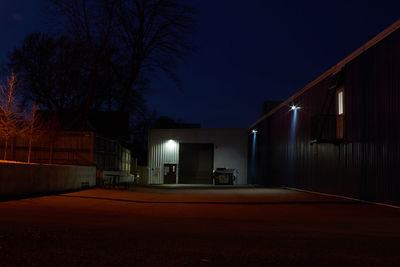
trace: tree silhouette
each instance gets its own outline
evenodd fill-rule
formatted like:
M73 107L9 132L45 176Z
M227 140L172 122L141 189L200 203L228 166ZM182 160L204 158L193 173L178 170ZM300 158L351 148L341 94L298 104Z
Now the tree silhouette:
M176 73L178 63L193 51L193 45L189 39L194 30L194 18L195 8L187 0L47 0L49 4L49 25L54 28L46 34L34 33L30 35L15 49L9 55L8 69L14 69L18 75L18 81L24 89L21 93L24 106L36 102L39 108L52 111L54 117L66 110L81 113L74 117L74 126L81 125L81 129L85 131L90 111L99 110L129 112L131 116L131 127L139 129L131 129L136 145L146 139L145 132L147 125L140 119L147 110L143 94L151 85L151 81L157 78L161 75L165 75L174 81L177 87L181 87Z
M32 33L25 38L19 47L14 49L9 55L8 69L13 69L18 75L19 84L25 89L21 93L23 105L27 105L33 102L37 104L40 108L52 111L70 109L77 109L82 103L87 85L86 73L82 68L81 51L73 41L65 37L52 37L47 34L37 33Z
M70 36L81 50L81 62L87 77L86 91L85 98L82 105L82 127L85 128L90 110L93 104L93 100L101 84L102 70L105 62L111 61L110 56L113 50L111 42L112 32L114 31L115 13L115 0L48 0L50 4L49 8L52 15L50 19L58 26L56 31Z
M88 73L88 79L85 109L87 114L93 102L94 96L98 88L102 67L102 62L106 61L114 76L115 88L113 92L115 96L113 104L115 109L119 111L130 111L134 110L142 91L147 88L149 83L157 73L163 72L180 86L176 73L176 64L192 51L193 45L188 41L188 36L194 31L194 8L184 0L47 0L51 3L50 8L53 15L53 21L57 21L59 26L76 41L83 50L82 56L85 60Z
M176 74L177 63L193 51L193 46L187 37L194 31L194 15L195 9L186 0L123 0L118 2L117 9L117 16L118 22L116 26L118 34L116 38L120 47L121 54L119 56L120 64L125 67L119 69L125 71L125 80L121 90L118 109L122 111L127 110L135 91L142 89L144 84L149 80L158 72L162 72L175 82L178 87L180 87L178 78Z

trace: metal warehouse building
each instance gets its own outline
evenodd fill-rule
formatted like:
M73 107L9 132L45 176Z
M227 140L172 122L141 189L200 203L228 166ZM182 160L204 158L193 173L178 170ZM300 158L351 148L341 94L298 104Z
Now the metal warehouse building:
M212 175L213 170L217 168L228 168L235 169L234 173L236 177L234 184L247 184L247 129L154 129L149 132L149 184L213 184Z
M309 84L297 93L254 123L249 129L249 182L275 186L284 186L347 196L366 200L400 205L400 20L399 20Z

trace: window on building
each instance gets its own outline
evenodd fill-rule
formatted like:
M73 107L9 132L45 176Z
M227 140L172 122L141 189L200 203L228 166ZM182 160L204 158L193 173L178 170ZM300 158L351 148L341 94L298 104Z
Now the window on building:
M336 95L336 100L337 106L336 104L337 122L337 126L336 135L337 139L343 139L344 137L344 122L345 106L345 102L344 104L345 98L344 93L344 89L343 87L339 89L338 88Z
M338 115L343 115L343 91L339 91L338 94Z

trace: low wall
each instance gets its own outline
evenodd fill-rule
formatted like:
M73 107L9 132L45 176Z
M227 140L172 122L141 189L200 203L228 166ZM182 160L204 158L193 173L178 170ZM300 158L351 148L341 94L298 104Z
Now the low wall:
M16 198L21 197L48 194L79 189L87 187L92 187L96 185L96 168L87 166L72 166L56 165L34 164L12 163L4 163L0 162L0 199Z

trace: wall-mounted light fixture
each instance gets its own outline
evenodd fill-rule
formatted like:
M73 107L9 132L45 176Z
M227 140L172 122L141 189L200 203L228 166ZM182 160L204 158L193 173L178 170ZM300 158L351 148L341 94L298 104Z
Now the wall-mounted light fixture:
M291 111L298 110L302 108L300 107L295 105L291 105L290 108Z
M177 144L177 142L171 139L167 141L166 146L167 149L172 150L176 148Z
M254 129L252 130L252 134L256 134L258 131Z

